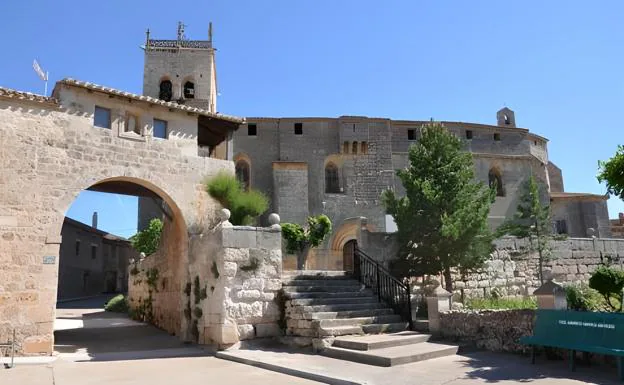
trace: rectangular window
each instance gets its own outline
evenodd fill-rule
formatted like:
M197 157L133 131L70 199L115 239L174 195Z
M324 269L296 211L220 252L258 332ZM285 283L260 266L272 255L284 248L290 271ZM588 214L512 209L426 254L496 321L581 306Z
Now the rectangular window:
M555 223L556 230L555 228L555 230L557 234L566 234L568 233L566 220L557 220Z
M94 259L97 257L97 245L91 245L91 258Z
M493 136L495 141L499 141L501 140L500 133L494 133Z
M75 247L75 255L78 256L79 256L80 252L80 242L81 244L80 240L76 240Z
M248 124L248 136L257 136L257 125L255 124Z
M94 126L104 128L111 129L111 110L109 109L98 106L95 106L94 117Z
M415 130L413 129L408 129L408 140L416 140Z
M154 119L153 130L153 136L159 138L166 139L167 137L167 121L156 119Z
M470 140L471 139L473 138L473 134L472 130L466 130L466 139Z
M295 135L302 135L303 133L303 124L301 123L295 123L294 126L294 131Z

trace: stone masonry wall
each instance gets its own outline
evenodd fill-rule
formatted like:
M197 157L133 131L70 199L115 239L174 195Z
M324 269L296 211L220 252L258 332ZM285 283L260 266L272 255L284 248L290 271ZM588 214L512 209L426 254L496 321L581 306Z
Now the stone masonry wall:
M520 337L532 335L535 310L484 310L482 311L453 311L440 314L440 331L439 336L445 339L466 344L470 344L478 348L496 352L526 352L529 348L525 345L518 344Z

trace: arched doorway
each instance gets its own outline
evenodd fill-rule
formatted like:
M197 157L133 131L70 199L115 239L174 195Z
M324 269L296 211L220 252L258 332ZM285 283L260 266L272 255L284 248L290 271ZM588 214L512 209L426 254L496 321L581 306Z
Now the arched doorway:
M351 240L346 242L343 248L343 269L348 272L352 272L354 269L354 257L355 249L357 245L357 240Z
M152 219L158 219L162 224L162 232L154 252L144 258L157 273L153 293L149 293L149 301L155 304L153 323L173 335L181 333L182 313L181 286L187 280L185 267L187 262L188 234L185 220L179 207L167 193L148 181L130 177L114 177L102 180L82 190L79 196L66 204L66 215L72 214L75 218L65 217L60 230L61 237L57 291L56 317L54 331L56 352L73 354L85 351L89 356L110 351L118 351L120 344L127 350L140 350L147 339L159 339L164 345L149 347L153 349L181 344L178 338L163 336L164 332L140 322L130 319L127 313L104 312L104 304L118 294L128 295L133 277L131 261L139 258L139 253L133 249L129 240L130 235L147 227ZM88 220L83 217L76 219L74 207L78 204L85 206L83 196L88 196L86 202L93 202L97 209L81 207L82 211L88 210ZM131 207L126 203L122 210L110 203L121 197L134 197L136 203ZM135 228L129 232L123 233L115 230L131 228ZM143 303L147 300L147 296L142 296Z

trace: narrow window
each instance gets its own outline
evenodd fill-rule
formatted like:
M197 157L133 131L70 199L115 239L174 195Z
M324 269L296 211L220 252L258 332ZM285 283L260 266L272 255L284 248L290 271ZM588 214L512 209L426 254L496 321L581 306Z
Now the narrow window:
M468 139L469 140L473 138L473 134L472 130L466 130L466 139Z
M111 110L109 109L98 106L95 106L94 117L94 126L104 128L111 129Z
M303 124L301 123L295 123L294 126L294 131L295 135L302 135L303 133Z
M91 258L94 259L97 257L97 245L91 245Z
M153 136L159 138L166 139L167 137L167 121L156 119L154 119L153 132Z
M501 140L500 133L494 133L493 135L494 141L499 141Z
M159 99L162 100L169 102L172 98L172 82L169 80L164 80L160 82L159 93Z
M349 142L347 141L346 140L343 144L343 152L344 154L348 154L349 152Z
M352 152L353 154L357 154L358 152L358 142L353 142L352 145Z
M489 172L488 176L488 180L490 188L495 188L496 190L496 196L502 197L506 195L504 193L502 179L499 172L495 169L491 169Z
M363 154L367 154L368 152L368 146L367 142L361 142L361 153Z
M248 191L250 186L250 168L247 162L243 160L238 160L235 165L235 171L236 177L239 182L243 187L245 191Z
M79 256L80 252L80 244L81 244L80 240L76 240L75 245L75 255L78 256Z
M508 115L506 113L504 116L504 121L505 125L509 125L510 124L510 120Z
M325 189L326 193L340 193L340 188L338 174L338 170L337 166L332 163L328 163L325 169Z
M257 125L255 124L248 124L248 136L257 136Z
M408 129L408 140L414 140L416 139L415 134L415 130L413 129Z
M194 83L190 81L187 81L184 85L184 89L183 91L185 100L186 99L193 99L195 95L195 90Z

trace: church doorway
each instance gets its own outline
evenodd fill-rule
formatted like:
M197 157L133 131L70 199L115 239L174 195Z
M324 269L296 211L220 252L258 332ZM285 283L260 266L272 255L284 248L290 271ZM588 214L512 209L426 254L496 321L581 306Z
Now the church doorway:
M351 272L354 270L354 257L355 249L357 245L357 240L349 240L343 247L343 267L344 271Z

